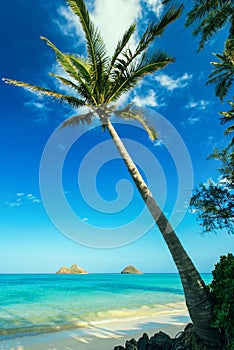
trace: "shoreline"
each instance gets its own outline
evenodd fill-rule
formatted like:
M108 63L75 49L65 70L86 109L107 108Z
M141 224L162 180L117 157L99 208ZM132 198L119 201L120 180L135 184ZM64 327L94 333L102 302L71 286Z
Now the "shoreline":
M98 324L90 323L87 327L64 330L48 333L44 333L33 335L24 335L3 340L0 340L0 350L62 350L66 349L73 350L113 350L116 345L124 345L126 340L133 338L139 339L145 331L150 337L161 330L173 337L185 328L184 327L190 322L190 320L185 304L184 306L184 310L179 310L172 312L165 313L154 316L143 316L136 319L112 321L108 323L104 322L99 322Z

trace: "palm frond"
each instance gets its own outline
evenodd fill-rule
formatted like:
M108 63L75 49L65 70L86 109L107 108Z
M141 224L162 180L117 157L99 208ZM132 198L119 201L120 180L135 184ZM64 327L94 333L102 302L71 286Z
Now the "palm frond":
M234 125L232 125L226 129L224 133L226 135L230 133L233 133L234 131Z
M111 72L113 68L116 63L116 60L119 59L119 56L123 55L123 51L126 46L129 42L130 39L134 33L136 29L136 25L134 22L127 30L124 34L122 38L118 43L116 47L113 55L110 62L107 72L107 79L104 94L104 100L108 94L108 93L112 86L110 79L111 77Z
M214 67L213 71L212 72L209 76L210 79L206 82L206 85L213 84L215 84L215 92L216 96L220 98L221 102L226 95L227 95L228 91L233 83L234 79L234 69L233 46L233 40L227 40L225 44L225 48L222 54L212 54L220 60L220 62L211 62L211 63Z
M74 126L72 127L79 126L81 124L91 124L94 117L94 116L93 112L87 112L89 113L78 115L76 115L65 120L62 124L61 128L64 128L68 126Z
M125 120L135 120L137 121L143 126L151 140L155 141L158 137L158 135L155 129L150 125L149 125L148 121L144 118L144 114L142 112L141 108L139 108L131 104L129 105L123 109L119 110L115 110L114 113L117 116Z
M221 124L225 124L234 121L234 101L228 101L228 103L231 107L231 110L226 112L220 112L218 113L223 116L220 118ZM224 134L226 135L230 133L234 132L234 125L230 125L225 131Z
M201 39L199 43L199 47L198 51L199 51L203 48L205 43L209 41L209 39L213 36L219 31L220 31L227 22L227 14L224 10L220 11L218 10L214 10L208 14L210 15L203 19L196 29L192 32L195 36L199 34L201 34Z
M84 79L85 82L90 83L91 83L91 77L90 73L91 69L90 65L86 60L81 57L75 55L67 54L66 55L70 60L73 65L78 71L82 79Z
M145 52L150 44L154 41L156 37L160 36L162 34L169 24L176 20L180 15L184 6L182 5L178 8L172 5L159 21L155 22L151 22L147 27L136 48L133 53L129 49L122 53L123 58L118 58L113 66L112 79L113 83L107 98L108 101L112 100L111 96L115 93L116 89L120 84L120 82L124 76L128 76L129 71L129 67L135 62L137 58Z
M51 77L52 76L56 78L63 84L70 87L71 88L76 89L74 90L79 91L79 86L74 83L70 80L58 75L53 73L49 73Z
M49 47L50 46L55 52L56 56L58 62L64 70L67 73L74 79L78 81L79 83L83 83L82 82L81 78L74 66L71 62L68 56L60 51L50 40L42 36L41 35L41 40L45 41Z
M169 24L170 24L176 20L180 15L182 11L184 6L182 5L178 7L172 5L162 17L159 21L155 22L151 22L147 27L138 44L136 50L137 55L146 50L149 45L156 39L154 38L161 36Z
M70 6L73 12L79 17L81 25L83 29L86 39L88 58L92 66L92 72L94 79L95 85L93 88L96 92L98 103L99 101L100 94L99 92L104 86L103 78L106 65L108 59L104 42L100 32L91 20L87 9L84 0L68 0Z
M87 105L86 102L73 96L65 95L58 92L47 89L34 85L14 80L6 78L1 79L6 83L12 85L25 88L26 89L32 92L36 92L36 93L40 94L60 100L62 102L66 102L72 106L77 108L83 106Z
M87 104L92 104L96 102L93 97L92 94L87 94L87 89L88 91L89 87L87 84L83 84L77 85L70 80L58 75L53 73L48 73L52 76L59 80L62 84L67 86L75 90L83 97Z
M115 91L112 91L110 96L107 101L109 104L109 102L117 100L121 94L128 91L136 85L136 83L146 75L154 72L164 67L168 64L174 62L174 58L170 57L163 51L157 51L151 58L147 59L147 57L143 56L142 60L139 62L128 71L124 72L124 73L118 80L118 85L115 86Z
M230 26L230 37L233 30L233 13L234 9L232 0L215 1L213 0L211 1L204 0L200 1L195 1L195 5L192 9L187 15L185 26L187 27L197 22L199 23L193 32L193 35L201 34L201 39L199 43L198 51L204 48L204 44L215 34L227 24L231 25Z
M88 74L87 69L85 72L84 65L80 64L79 67L77 63L76 67L71 60L71 55L65 54L60 51L51 41L44 37L40 38L47 43L47 45L51 47L54 51L58 62L67 74L73 79L77 82L77 90L86 100L90 101L94 99L92 90L90 86L91 82L91 78Z
M109 68L109 73L112 69L114 64L115 64L116 60L120 54L122 54L124 49L129 42L130 39L136 30L136 25L134 22L127 30L124 34L122 38L118 43L111 60Z

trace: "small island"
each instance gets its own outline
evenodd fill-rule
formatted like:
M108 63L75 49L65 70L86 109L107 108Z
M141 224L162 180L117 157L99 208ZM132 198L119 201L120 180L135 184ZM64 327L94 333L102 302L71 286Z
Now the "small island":
M74 264L69 268L64 266L59 269L56 273L57 274L87 274L88 272L84 270L84 269L80 267L75 264Z
M142 274L142 272L135 267L131 265L128 265L128 266L123 269L125 270L122 270L121 274Z

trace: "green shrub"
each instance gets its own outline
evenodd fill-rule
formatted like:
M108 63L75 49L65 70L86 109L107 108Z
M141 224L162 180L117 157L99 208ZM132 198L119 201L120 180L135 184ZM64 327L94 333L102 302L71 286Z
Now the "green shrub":
M234 257L231 253L226 256L220 256L220 262L216 264L213 273L213 280L209 286L210 290L214 303L214 319L213 326L219 329L223 336L225 345L224 349L234 350Z

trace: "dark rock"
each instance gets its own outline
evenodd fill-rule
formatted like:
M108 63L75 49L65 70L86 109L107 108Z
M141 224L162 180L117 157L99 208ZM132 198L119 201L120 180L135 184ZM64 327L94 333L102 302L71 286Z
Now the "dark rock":
M155 334L155 335L151 337L149 342L152 350L167 350L172 349L173 344L173 340L170 337L170 336L165 333L161 331L160 332Z
M137 347L137 342L133 337L130 341L126 341L125 345L125 349L128 350L138 350Z
M165 333L161 331L155 334L149 339L147 333L144 333L137 342L134 338L125 342L125 347L121 346L116 346L113 350L186 350L198 349L203 350L208 350L208 348L200 339L196 334L194 329L194 325L190 323L185 327L184 331L178 333L175 338L170 338L170 336Z
M140 337L137 343L137 349L140 350L147 350L148 348L149 342L149 338L147 334L145 332L141 338Z

